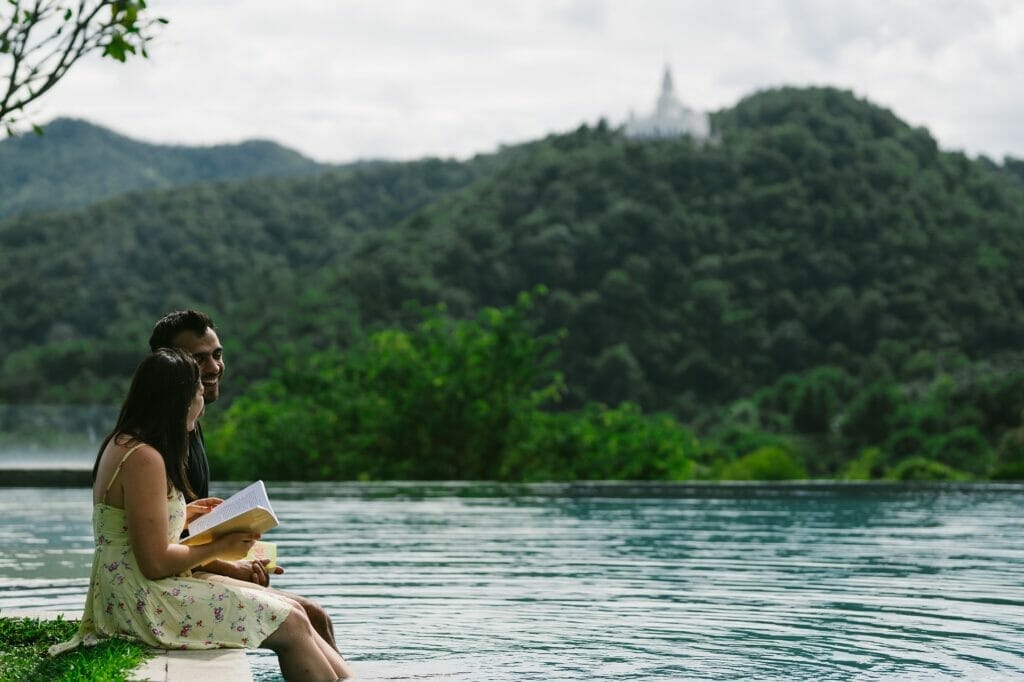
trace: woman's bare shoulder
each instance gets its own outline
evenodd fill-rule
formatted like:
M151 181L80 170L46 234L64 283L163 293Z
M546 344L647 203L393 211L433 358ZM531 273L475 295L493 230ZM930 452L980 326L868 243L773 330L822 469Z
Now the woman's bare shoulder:
M143 474L157 470L164 471L164 464L163 459L159 452L149 444L128 438L113 438L107 447L102 458L112 470L120 464L121 471L126 475Z
M150 481L154 484L164 485L166 480L165 466L160 453L150 445L127 438L112 438L106 447L101 457L99 474L94 485L94 502L105 501L119 507L122 505L119 486L110 487L116 482L127 483L135 487L145 481Z
M153 447L145 443L134 443L130 446L124 449L124 453L120 456L125 457L130 450L131 452L124 461L123 467L125 470L142 471L147 471L154 468L159 468L160 471L164 471L164 460L160 453Z
M159 497L158 493L166 495L168 487L165 464L162 456L155 448L147 444L143 444L127 458L122 468L123 474L123 483L126 491L130 489Z

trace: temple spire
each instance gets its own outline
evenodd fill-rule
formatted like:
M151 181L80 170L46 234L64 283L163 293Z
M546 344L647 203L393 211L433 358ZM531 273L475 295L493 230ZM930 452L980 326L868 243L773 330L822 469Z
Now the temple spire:
M662 83L662 97L674 97L674 86L670 66L666 63Z

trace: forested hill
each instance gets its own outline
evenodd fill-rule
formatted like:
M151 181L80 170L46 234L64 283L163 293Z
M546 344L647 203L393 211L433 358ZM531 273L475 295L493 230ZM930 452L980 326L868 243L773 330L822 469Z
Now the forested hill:
M61 118L45 126L43 136L30 133L0 141L0 217L52 208L66 208L84 206L130 191L171 187L220 180L305 174L329 168L270 141L248 141L240 144L197 147L157 145L136 141L85 121Z
M44 402L113 403L119 400L155 320L167 311L191 305L210 310L225 329L231 329L238 348L253 340L252 353L238 353L232 371L238 384L267 372L266 354L284 352L275 342L344 340L352 324L351 300L346 292L309 290L309 275L344 261L362 232L388 228L428 203L471 182L488 167L488 159L465 163L438 160L368 164L307 177L204 184L169 190L131 194L81 210L22 215L0 223L0 402Z
M460 316L486 304L509 303L517 292L542 282L552 289L545 306L546 325L568 328L562 364L577 400L624 401L692 416L709 406L747 396L787 374L831 364L853 375L887 373L907 381L963 361L1010 362L1019 355L1024 327L1024 187L1001 168L940 151L927 131L907 126L889 112L835 89L786 89L755 94L714 118L720 142L697 147L689 141L635 142L599 127L550 138L532 152L472 187L411 216L399 230L376 234L355 253L351 267L337 271L337 287L351 292L366 318L396 308L403 299L443 300Z
M565 405L632 400L649 409L668 409L688 419L777 386L786 375L808 375L825 366L841 373L829 391L852 391L848 384L886 377L907 386L981 364L1016 373L1024 318L1024 187L1015 168L941 151L926 130L912 128L885 110L837 89L813 88L759 92L713 118L717 142L631 141L605 126L587 127L469 163L426 161L287 180L253 181L133 195L80 211L24 217L0 223L0 400L14 401L110 399L156 316L177 305L201 305L218 314L236 349L232 371L238 387L267 373L287 344L344 345L367 326L398 321L406 301L445 302L453 315L469 316L485 305L504 305L538 283L550 289L539 310L543 327L568 329L559 361L571 390Z

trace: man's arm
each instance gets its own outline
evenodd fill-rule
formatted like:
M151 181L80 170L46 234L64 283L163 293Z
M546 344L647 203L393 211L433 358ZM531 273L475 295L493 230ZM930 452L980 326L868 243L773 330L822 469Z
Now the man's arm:
M189 433L188 452L189 457L188 468L189 483L195 494L201 498L207 498L210 477L204 437L200 423L197 422L193 431ZM263 561L242 560L238 561L227 561L219 559L214 559L200 566L197 570L228 577L247 582L251 582L265 587L269 586L270 576ZM279 567L273 569L273 574L282 574L284 570Z
M229 561L215 559L207 563L199 566L197 570L233 578L242 581L255 583L265 587L269 586L270 580L270 574L265 565L270 560L251 560ZM272 570L273 574L278 575L284 573L284 568L276 567Z

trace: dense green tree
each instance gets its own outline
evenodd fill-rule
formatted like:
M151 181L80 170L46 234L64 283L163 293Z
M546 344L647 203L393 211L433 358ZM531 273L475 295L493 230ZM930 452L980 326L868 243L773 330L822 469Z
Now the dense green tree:
M842 429L846 442L854 446L881 444L888 438L892 430L896 414L903 401L897 387L890 382L876 382L863 390L850 405L844 417Z
M836 398L834 390L828 385L808 382L801 388L793 414L793 428L800 433L819 434L827 433L830 429L836 408Z
M261 471L296 479L362 478L379 479L498 479L504 456L523 439L537 408L561 395L561 378L550 369L555 337L533 335L525 318L532 298L524 293L516 306L503 310L487 308L474 321L456 321L431 312L409 332L395 329L378 331L345 352L322 352L291 361L231 406L218 429L210 434L211 449L235 476L250 477Z
M891 435L884 443L884 450L893 461L900 461L911 457L920 456L925 453L927 436L916 428L911 427L898 430Z

